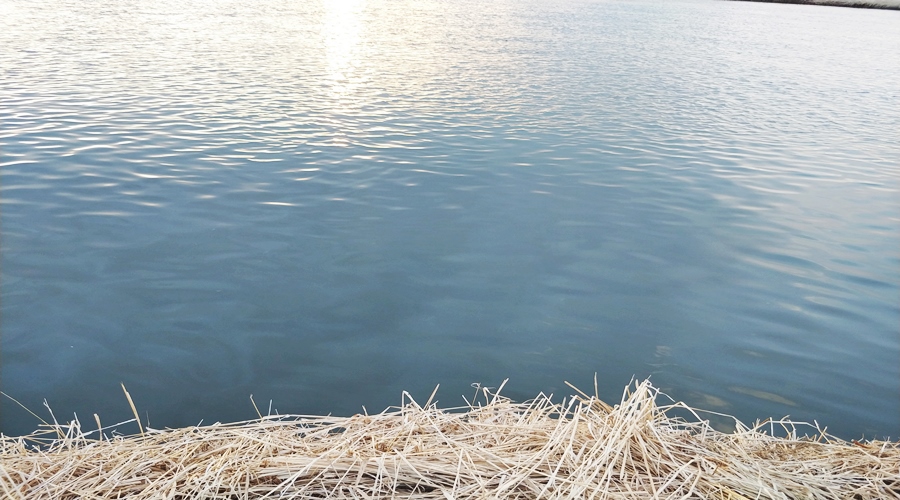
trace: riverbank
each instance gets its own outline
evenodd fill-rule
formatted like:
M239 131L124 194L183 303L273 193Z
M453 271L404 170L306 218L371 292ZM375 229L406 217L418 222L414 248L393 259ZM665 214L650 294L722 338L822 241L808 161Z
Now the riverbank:
M900 498L900 442L846 442L830 436L815 427L784 421L769 421L749 427L735 421L736 431L727 433L714 430L699 412L681 404L659 404L665 397L647 381L628 386L619 405L612 406L582 393L557 403L542 395L528 403L515 403L485 389L466 407L441 410L431 403L434 395L422 406L405 393L403 405L378 414L347 417L301 416L264 416L249 422L167 430L141 429L138 435L120 436L101 426L90 431L86 422L47 426L33 436L0 439L0 486L6 498L27 500L93 498L382 498L394 496L417 499L498 498L727 499L842 498L869 499Z
M733 1L742 1L768 3L795 4L809 5L830 6L846 7L867 9L900 10L900 1L871 2L850 0L845 1L837 0L730 0Z

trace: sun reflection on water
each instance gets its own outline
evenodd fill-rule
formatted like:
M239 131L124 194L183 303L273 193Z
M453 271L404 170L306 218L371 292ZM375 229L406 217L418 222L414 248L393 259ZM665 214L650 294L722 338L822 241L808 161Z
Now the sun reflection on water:
M325 12L322 29L325 46L325 52L327 63L327 76L332 96L338 100L352 94L359 85L361 80L358 74L360 63L359 47L361 43L363 22L362 16L366 0L333 0L324 2Z

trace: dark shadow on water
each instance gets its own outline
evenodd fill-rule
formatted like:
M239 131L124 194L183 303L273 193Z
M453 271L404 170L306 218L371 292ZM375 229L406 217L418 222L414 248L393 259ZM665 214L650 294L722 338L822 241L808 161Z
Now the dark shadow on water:
M730 1L741 1L763 3L773 3L788 4L811 5L822 6L845 7L867 9L894 10L900 10L900 5L891 5L868 2L847 1L833 0L727 0Z

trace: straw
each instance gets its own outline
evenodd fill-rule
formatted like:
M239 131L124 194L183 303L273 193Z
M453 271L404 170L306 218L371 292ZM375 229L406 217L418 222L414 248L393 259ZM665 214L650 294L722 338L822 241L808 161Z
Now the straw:
M735 432L719 432L684 403L658 404L664 397L647 380L631 383L617 406L583 394L555 401L544 395L520 404L479 385L480 397L459 408L439 409L433 403L437 387L422 407L406 393L403 404L375 415L333 416L269 415L252 421L161 430L141 428L143 434L123 436L98 431L82 432L78 419L23 437L0 436L0 493L14 499L244 499L281 498L528 499L542 498L651 499L900 499L900 443L888 441L846 442L813 425L776 419L747 426L735 420Z

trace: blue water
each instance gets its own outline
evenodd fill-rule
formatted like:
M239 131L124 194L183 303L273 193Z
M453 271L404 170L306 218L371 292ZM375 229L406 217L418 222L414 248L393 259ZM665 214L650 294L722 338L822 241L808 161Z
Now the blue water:
M900 147L900 12L714 1L279 1L0 0L0 280L2 390L46 418L45 397L59 421L98 413L105 424L132 417L119 383L125 383L143 417L157 428L253 418L250 396L266 411L345 415L398 404L403 389L424 401L438 382L440 406L458 406L474 381L492 387L509 377L505 394L520 401L544 392L568 396L567 380L592 392L596 372L602 398L615 402L632 377L648 377L671 397L750 422L771 416L818 422L843 438L900 436ZM33 430L39 421L3 397L0 431L16 436Z

